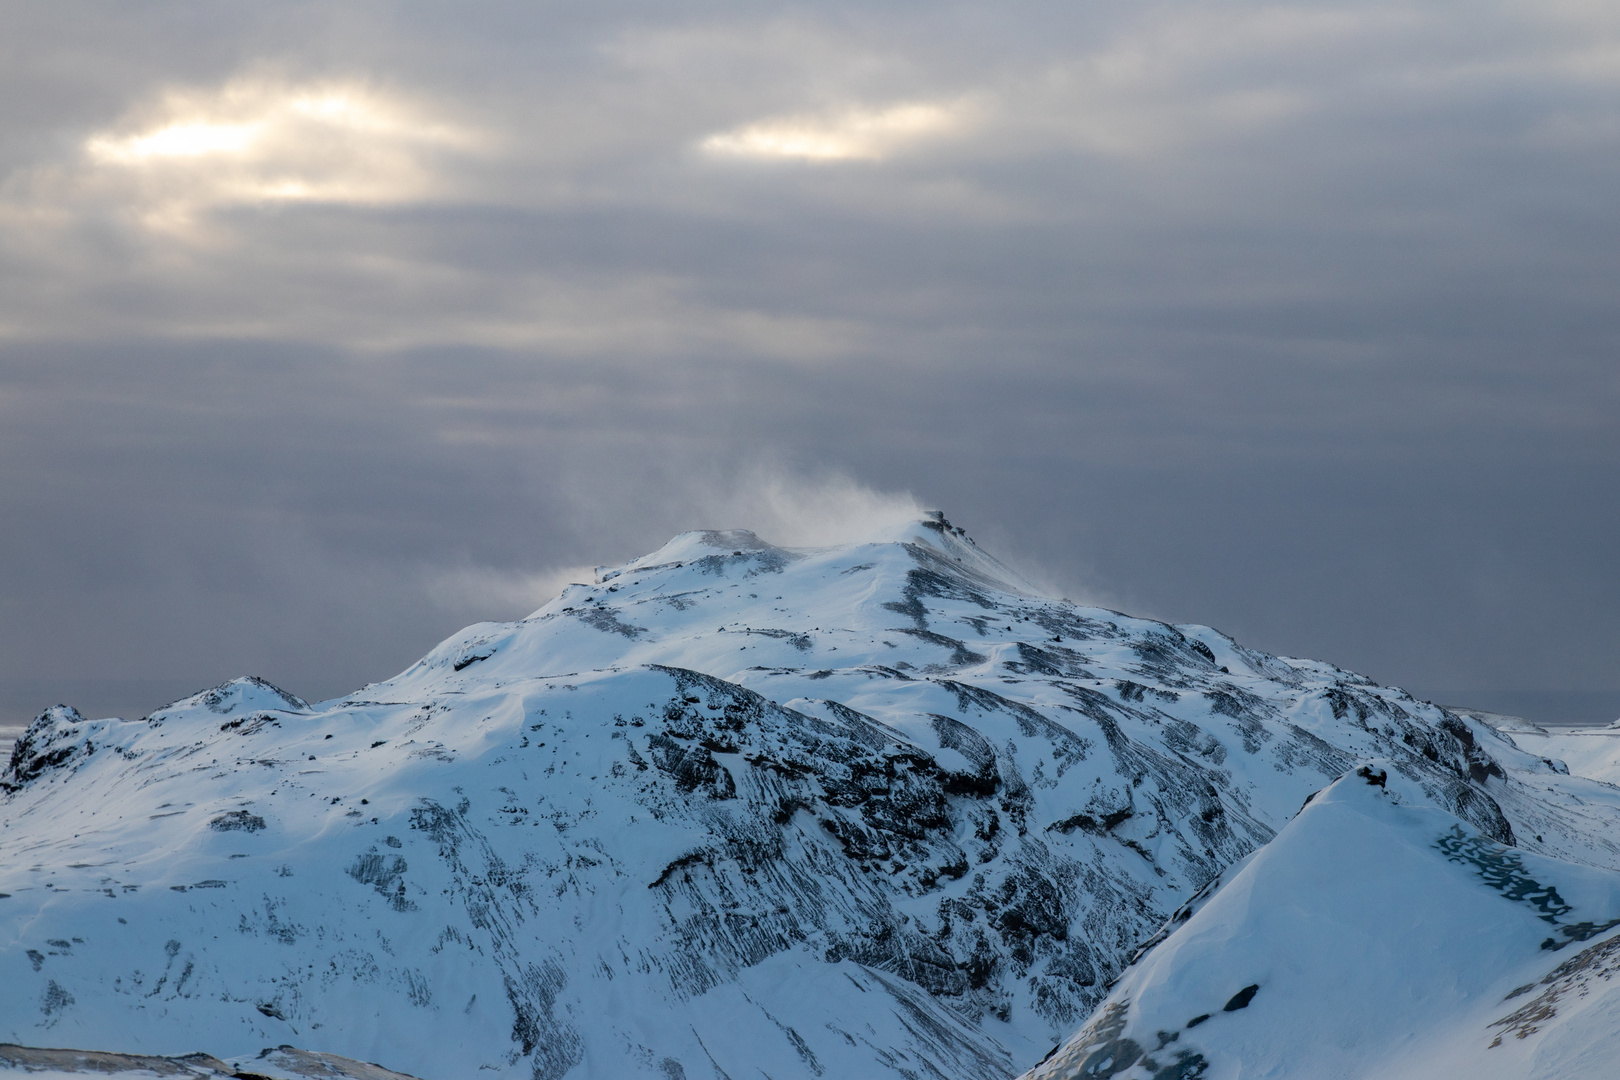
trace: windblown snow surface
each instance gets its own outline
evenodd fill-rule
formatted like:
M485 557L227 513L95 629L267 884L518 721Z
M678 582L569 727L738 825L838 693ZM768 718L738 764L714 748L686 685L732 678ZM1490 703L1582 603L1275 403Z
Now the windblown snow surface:
M873 542L826 550L781 550L745 532L696 532L566 593L520 623L470 626L394 679L314 706L255 679L238 680L130 722L50 709L16 743L0 807L0 1041L148 1053L246 1055L287 1042L428 1077L1008 1078L1082 1027L1034 1076L1375 1075L1399 1046L1510 1069L1600 1004L1610 960L1557 974L1612 938L1620 860L1620 790L1568 773L1543 750L1330 665L1254 653L1208 627L1167 625L1042 597L937 515ZM1133 968L1130 960L1164 926L1168 935Z

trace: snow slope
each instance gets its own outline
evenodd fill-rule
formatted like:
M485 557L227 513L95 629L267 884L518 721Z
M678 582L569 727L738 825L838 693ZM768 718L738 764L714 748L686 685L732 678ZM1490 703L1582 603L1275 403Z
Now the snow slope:
M1080 1034L1027 1076L1034 1080L1110 1076L1125 1080L1203 1077L1379 1078L1455 1076L1499 1078L1614 1076L1620 988L1608 982L1620 962L1620 875L1499 845L1440 809L1383 763L1370 763L1325 789L1268 845L1232 869L1174 920L1181 924L1129 971Z
M1559 761L1574 774L1609 783L1620 783L1620 720L1613 724L1601 727L1547 728L1532 726L1506 732L1515 744L1530 752Z
M1615 789L1566 773L1487 727L1328 665L1257 654L1206 627L1168 625L1041 597L936 514L872 542L823 551L778 549L745 532L696 532L566 593L520 623L470 626L392 680L313 706L257 680L238 680L130 722L50 710L17 742L0 801L0 1040L175 1055L202 1046L224 1057L293 1042L427 1077L872 1077L1004 1078L1027 1068L1089 1016L1139 947L1202 886L1276 836L1310 794L1374 756L1418 799L1474 834L1600 869L1620 865Z

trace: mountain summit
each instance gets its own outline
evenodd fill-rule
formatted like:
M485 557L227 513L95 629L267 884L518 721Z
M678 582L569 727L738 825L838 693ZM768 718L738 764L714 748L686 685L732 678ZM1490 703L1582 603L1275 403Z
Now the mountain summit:
M88 720L63 707L44 713L16 743L0 800L0 1040L168 1055L206 1046L225 1055L288 1042L437 1079L463 1076L708 1078L919 1077L1002 1080L1035 1064L1090 1016L1139 949L1189 900L1275 837L1311 795L1372 757L1465 834L1600 866L1616 862L1614 807L1576 793L1577 780L1483 725L1324 663L1265 656L1205 626L1173 626L1043 597L937 513L871 542L810 551L776 547L745 531L697 531L563 594L521 622L469 626L393 679L314 705L256 679L240 679L133 720Z

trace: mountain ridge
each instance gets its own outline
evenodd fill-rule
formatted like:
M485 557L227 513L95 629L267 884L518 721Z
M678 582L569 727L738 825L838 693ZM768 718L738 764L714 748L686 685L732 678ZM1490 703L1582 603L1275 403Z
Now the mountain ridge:
M1436 805L1498 843L1519 840L1594 865L1617 861L1612 808L1582 803L1565 774L1484 725L1326 664L1260 654L1207 627L1161 623L1044 597L939 515L928 515L871 543L792 551L742 531L698 531L566 591L522 621L468 626L394 678L315 704L246 678L181 700L138 721L92 720L50 709L18 741L6 773L0 848L0 965L0 1036L21 1043L76 1030L115 1049L174 1050L215 1029L251 1047L298 1039L353 1058L411 1061L427 1077L476 1067L509 1076L823 1075L1005 1077L1026 1068L1085 1019L1136 952L1201 886L1269 841L1310 795L1368 758L1383 758Z

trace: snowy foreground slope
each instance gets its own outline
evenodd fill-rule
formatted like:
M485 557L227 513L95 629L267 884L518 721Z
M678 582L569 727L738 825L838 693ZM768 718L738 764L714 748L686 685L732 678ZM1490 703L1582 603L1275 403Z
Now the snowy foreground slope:
M255 680L239 680L136 720L89 720L51 709L17 743L0 800L0 1041L161 1054L245 1055L282 1042L371 1061L422 1077L883 1077L1006 1078L1032 1066L1090 1017L1139 947L1217 874L1228 883L1120 983L1087 1027L1091 1039L1141 983L1112 1039L1139 1043L1151 971L1169 980L1154 1009L1215 1013L1170 1050L1229 1029L1279 999L1253 965L1216 978L1177 940L1234 903L1239 882L1283 874L1285 853L1364 833L1343 860L1411 846L1450 884L1512 907L1473 872L1413 838L1458 828L1469 852L1512 843L1556 861L1524 861L1590 922L1614 918L1610 869L1620 865L1620 791L1578 776L1489 728L1328 665L1255 654L1207 627L1170 626L1038 596L940 518L864 544L815 552L776 549L747 533L694 533L560 597L521 623L471 626L393 680L313 706ZM1306 798L1372 758L1389 774L1385 789L1343 780L1292 822ZM1504 957L1519 957L1523 928L1506 917L1479 924ZM1042 1075L1114 1075L1088 1066L1059 1054ZM1250 982L1262 985L1249 1010L1222 1013L1219 1006ZM1300 927L1320 900L1307 889L1292 912Z
M1620 875L1499 845L1433 806L1395 770L1373 762L1319 793L1272 842L1223 875L1173 919L1176 928L1128 972L1082 1032L1028 1075L1034 1080L1108 1076L1125 1080L1271 1076L1297 1078L1600 1078L1620 1073L1620 987L1609 982L1620 966Z

